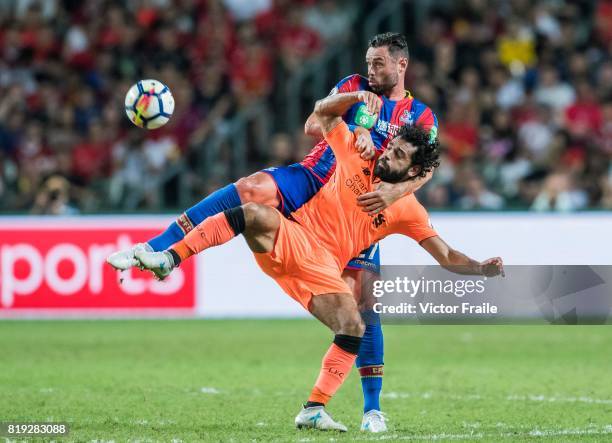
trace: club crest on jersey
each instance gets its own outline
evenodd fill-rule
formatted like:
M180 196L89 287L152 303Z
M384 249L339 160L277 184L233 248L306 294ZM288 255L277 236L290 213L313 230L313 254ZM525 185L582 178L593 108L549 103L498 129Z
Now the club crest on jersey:
M414 121L413 122L413 117L410 111L408 110L404 110L402 114L398 119L406 125L413 125Z
M386 223L386 220L384 214L380 213L379 213L372 218L372 222L375 228L379 228L383 223Z

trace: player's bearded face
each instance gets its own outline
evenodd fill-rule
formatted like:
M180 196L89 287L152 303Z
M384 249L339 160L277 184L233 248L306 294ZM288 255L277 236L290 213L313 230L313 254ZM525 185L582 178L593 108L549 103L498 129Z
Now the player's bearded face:
M409 171L412 166L410 145L406 143L402 143L392 140L384 154L380 156L376 162L373 172L375 176L388 183L397 183L409 179Z
M379 95L385 94L393 89L399 82L398 60L391 56L386 46L378 48L369 48L366 55L366 61L368 65L368 79L369 85L373 92Z
M389 183L398 183L406 180L409 166L401 168L394 168L391 164L386 158L380 157L377 161L373 172L375 176L379 178L383 181Z
M390 72L382 72L377 75L373 77L369 77L369 84L372 91L378 95L382 95L389 92L396 86L399 81L399 77L398 73L394 70L390 70Z

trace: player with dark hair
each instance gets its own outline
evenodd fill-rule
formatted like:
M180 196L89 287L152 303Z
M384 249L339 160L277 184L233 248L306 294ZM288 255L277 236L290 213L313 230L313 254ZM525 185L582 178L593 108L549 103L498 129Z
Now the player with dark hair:
M397 183L408 180L413 180L419 177L424 177L435 168L439 167L439 145L438 140L430 140L430 135L419 127L402 126L395 137L411 144L415 149L411 155L411 166L414 172L411 176L407 177L407 171L400 168L393 169L388 156L381 156L377 162L373 172L375 176L384 181L390 183ZM391 151L391 155L395 154L398 155L399 151Z
M402 127L377 159L364 160L356 146L356 137L340 117L354 104L364 101L373 113L380 112L381 102L373 92L362 91L335 95L317 102L314 115L337 160L337 165L329 180L313 198L286 218L275 208L255 203L248 203L208 218L167 251L158 252L136 251L136 260L162 280L184 260L208 248L225 243L238 235L243 234L261 269L272 278L293 298L336 334L333 342L323 359L319 376L306 403L294 421L298 427L346 431L346 426L334 421L324 407L342 384L357 358L365 328L351 289L341 277L346 263L362 249L393 233L404 234L414 239L443 266L452 270L459 265L465 273L494 276L504 271L500 257L478 262L449 247L431 227L427 212L411 193L374 216L360 210L355 197L370 192L381 179L396 183L415 181L439 165L437 140L431 141L427 132L417 127Z
M322 139L301 162L285 167L276 167L265 169L216 191L185 212L160 235L129 250L117 252L108 258L108 262L117 269L124 270L138 264L134 256L135 250L140 249L159 251L167 248L182 238L197 225L208 217L248 202L254 202L277 208L286 216L295 211L312 198L330 178L336 167L335 155L327 141ZM355 126L359 116L360 103L356 103L345 111L343 118L357 134L357 146L366 157L384 151L390 141L403 125L418 126L426 130L433 141L437 136L437 120L430 108L414 98L404 88L404 80L408 62L408 50L405 38L399 33L387 33L374 36L370 42L366 55L368 78L354 74L343 79L332 89L331 94L366 90L378 94L381 107L375 126L371 129L371 139L366 130ZM364 399L363 430L378 432L386 430L379 399L382 387L383 365L383 337L381 325L373 320L367 327L357 364L360 369ZM375 189L359 197L359 203L365 211L374 214L383 210L402 196L411 194L426 182L428 178L424 178L396 183L379 183ZM380 255L378 244L374 244L347 263L343 277L365 310L368 304L360 295L363 271L379 273ZM323 139L323 134L315 115L310 115L305 124L305 133Z
M369 41L369 47L375 49L386 48L391 57L398 60L404 58L409 62L409 55L408 46L405 38L402 34L387 32L389 33L378 34ZM391 72L387 75L385 75L374 84L369 84L372 91L379 95L390 89L400 81L398 72Z

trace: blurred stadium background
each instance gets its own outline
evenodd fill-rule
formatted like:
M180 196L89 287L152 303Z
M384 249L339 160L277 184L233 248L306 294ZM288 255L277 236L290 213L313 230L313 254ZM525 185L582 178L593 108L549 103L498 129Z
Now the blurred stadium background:
M555 1L424 0L420 1L276 0L145 0L139 1L7 0L0 2L0 199L2 212L53 214L181 210L221 185L268 165L288 164L300 160L314 143L302 133L303 123L317 98L323 97L342 76L365 70L364 53L368 38L379 31L398 30L408 35L411 54L406 87L439 115L441 140L447 151L440 171L420 196L429 209L568 211L612 208L612 44L612 3L607 0ZM123 114L123 97L129 86L140 78L159 78L171 87L178 105L171 122L161 130L149 132L133 127Z
M411 55L406 88L433 109L440 121L439 137L446 150L440 169L418 196L432 213L432 222L449 243L480 259L499 254L510 264L610 264L612 201L612 0L359 0L0 0L0 318L35 318L31 321L0 321L0 419L67 421L73 428L72 441L287 441L305 437L292 431L291 420L329 342L329 333L314 321L270 318L307 315L259 271L242 239L209 251L182 265L164 285L133 271L124 273L122 281L103 261L110 252L150 238L206 193L263 167L298 162L316 142L303 134L303 123L315 103L347 74L365 71L364 55L368 39L377 32L400 31L408 37ZM383 408L390 413L392 432L386 439L513 441L531 439L604 441L612 434L612 387L609 382L611 336L607 327L385 326L386 362ZM171 122L158 131L135 128L123 114L124 93L141 78L157 78L170 86L177 103ZM433 260L406 238L395 237L382 241L382 264L430 264ZM333 404L334 415L354 429L361 416L359 381L353 374ZM46 317L152 317L156 320L42 321ZM160 321L160 317L256 317L252 320ZM340 440L355 441L362 437L355 431Z

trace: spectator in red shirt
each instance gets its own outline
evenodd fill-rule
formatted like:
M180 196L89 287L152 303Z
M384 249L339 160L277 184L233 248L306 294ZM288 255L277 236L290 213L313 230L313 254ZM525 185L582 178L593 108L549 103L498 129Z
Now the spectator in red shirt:
M605 45L609 44L612 40L612 0L599 0L594 16L595 18L595 27L597 35L601 43Z
M239 32L239 44L233 53L231 58L230 79L232 89L237 99L239 104L245 104L264 97L270 93L273 80L273 67L271 55L262 44L257 41L255 27L251 25L244 25Z
M611 98L603 104L602 111L602 130L601 145L601 149L606 153L612 158L612 98Z
M259 13L255 18L255 25L259 35L269 42L277 43L278 37L279 30L285 29L286 21L285 17L289 16L290 7L292 6L290 0L274 0L272 8L264 12Z
M600 134L602 127L602 114L600 105L597 101L593 89L587 80L582 79L577 86L577 101L565 109L565 123L569 132L575 137L583 137L591 134L595 135Z
M447 120L443 123L440 138L443 143L448 147L450 157L455 163L465 158L472 157L476 153L478 138L478 112L473 105L464 106L463 104L455 101L450 106L447 116Z
M321 50L322 44L321 40L318 34L304 24L304 17L302 9L298 7L294 7L289 14L287 22L278 35L278 43L281 53L281 59L285 68L290 71L295 71L303 66L304 61L314 56Z
M234 24L230 14L225 11L220 2L210 1L207 5L203 12L199 15L194 38L190 42L190 54L194 64L199 63L204 59L219 61L219 59L226 60L232 52L236 42Z
M126 25L125 21L124 12L120 7L113 7L112 9L108 10L105 21L105 26L98 36L98 43L100 47L108 48L116 46L121 42L122 30Z
M89 130L83 141L75 146L72 153L72 173L82 184L89 184L96 179L105 177L108 173L110 161L110 146L104 135L104 129L99 121L94 121L90 123Z

